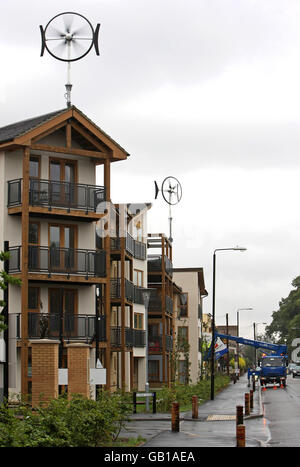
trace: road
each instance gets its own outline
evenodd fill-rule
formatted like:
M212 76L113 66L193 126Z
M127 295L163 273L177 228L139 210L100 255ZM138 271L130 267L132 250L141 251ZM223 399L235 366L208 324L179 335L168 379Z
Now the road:
M286 388L274 390L270 385L266 391L262 391L262 399L264 414L263 423L267 425L270 433L270 439L266 442L267 447L300 447L300 378L293 378L289 374Z
M168 446L201 447L222 447L226 446L231 447L236 445L234 420L212 421L207 421L208 415L223 415L234 414L236 405L243 404L244 393L249 390L244 376L237 384L233 384L216 396L215 401L208 401L199 407L199 421L189 420L190 414L183 415L183 420L180 425L180 433L171 433L170 414L158 415L152 420L145 421L137 418L130 423L124 435L129 436L141 436L146 439L145 447L164 447ZM272 386L261 392L261 399L263 411L263 415L245 421L246 429L246 447L300 447L300 378L293 378L289 374L286 388L282 389L278 387L275 391ZM256 411L260 408L257 400L255 405ZM258 390L255 395L258 397Z

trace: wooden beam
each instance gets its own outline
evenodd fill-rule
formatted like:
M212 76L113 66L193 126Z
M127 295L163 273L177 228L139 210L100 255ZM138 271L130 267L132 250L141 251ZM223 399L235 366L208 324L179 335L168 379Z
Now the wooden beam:
M70 123L68 123L66 127L66 146L69 150L72 146L72 128Z
M105 133L90 122L74 109L73 112L73 116L84 126L93 134L98 138L108 147L113 151L113 158L120 159L127 159L128 153L123 149L107 135Z
M43 133L46 132L54 127L59 124L65 122L72 117L72 111L73 110L69 109L61 114L43 123L37 127L29 131L25 134L14 139L14 143L21 145L26 145L30 146L31 140L37 137Z
M120 238L121 244L121 259L120 257L121 264L121 295L121 385L122 391L125 391L126 376L125 367L125 352L126 348L125 343L125 238L124 236Z
M111 361L112 357L111 348L111 295L110 297L111 291L110 282L111 272L110 241L110 237L106 236L104 239L104 246L106 253L106 274L105 297L105 305L106 327L106 335L107 339L106 350L106 389L110 391L111 383Z
M78 124L76 122L72 121L72 128L73 128L90 143L94 145L97 149L105 154L112 156L112 150L92 136L83 128Z
M23 153L23 176L22 199L22 203L23 207L22 212L22 248L21 253L22 261L21 278L22 282L21 289L21 391L22 395L28 394L28 250L29 228L29 175L30 153L30 149L26 147Z
M49 128L45 131L44 131L33 138L31 140L31 144L37 143L39 141L43 139L53 133L66 126L66 121L64 121L60 123L50 128Z
M30 147L34 150L50 152L61 154L80 156L101 159L105 159L109 157L108 155L102 152L96 151L92 151L80 149L70 148L55 146L40 144L34 144Z
M110 201L111 199L111 190L110 171L110 159L109 161L108 159L104 161L104 184L106 191L106 201Z

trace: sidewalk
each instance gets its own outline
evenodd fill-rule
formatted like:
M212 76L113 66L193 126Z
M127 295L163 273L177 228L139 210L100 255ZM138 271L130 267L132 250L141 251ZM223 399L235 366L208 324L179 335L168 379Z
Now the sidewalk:
M198 447L207 447L211 446L232 447L236 446L236 405L244 405L245 393L249 392L247 376L243 375L235 384L233 383L216 395L214 400L205 402L198 407L198 419L192 419L192 411L180 412L180 429L178 433L171 431L171 413L160 414L135 414L131 416L131 420L127 427L126 431L122 432L121 436L141 436L147 440L143 446L148 447ZM253 408L249 416L244 416L244 424L246 428L246 447L252 447L263 446L269 435L262 418L263 413L260 387L257 383L253 398Z

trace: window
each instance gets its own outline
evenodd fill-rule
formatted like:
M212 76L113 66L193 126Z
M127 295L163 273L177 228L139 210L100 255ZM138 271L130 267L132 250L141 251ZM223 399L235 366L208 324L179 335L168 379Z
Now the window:
M140 329L140 330L144 329L143 320L144 322L143 318L144 318L143 314L139 313L135 313L134 316L134 328L136 329Z
M135 222L134 227L134 238L138 241L142 242L143 240L143 234L142 223L140 219L139 221Z
M39 309L39 295L40 289L37 287L29 287L28 290L28 309L31 311L38 311Z
M29 176L32 178L39 178L40 170L40 161L39 157L37 157L31 156L30 159L29 172Z
M30 222L29 225L29 240L28 238L29 244L38 245L39 245L39 223Z
M188 315L188 293L181 293L180 296L180 309L179 318L183 317L187 317Z
M159 381L159 361L157 360L149 360L148 366L148 370L149 382L155 382Z
M30 270L39 269L40 261L40 254L39 247L38 247L40 243L40 224L35 222L30 222L29 225L29 234L28 239L29 243L28 260L28 265Z
M188 341L188 327L184 326L179 326L178 329L178 342Z
M137 286L143 287L143 271L134 269L134 284Z

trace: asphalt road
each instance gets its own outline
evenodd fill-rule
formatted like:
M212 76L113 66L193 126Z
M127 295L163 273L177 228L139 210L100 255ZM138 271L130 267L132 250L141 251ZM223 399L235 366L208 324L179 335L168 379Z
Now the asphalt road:
M289 374L287 382L287 386L284 390L279 388L275 390L270 386L264 391L262 391L262 400L264 412L264 417L263 421L267 426L270 433L270 438L266 444L269 447L300 447L300 378L293 378Z

